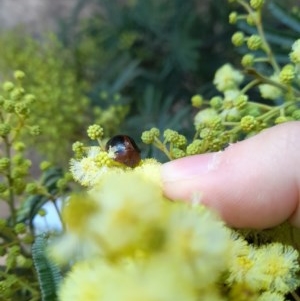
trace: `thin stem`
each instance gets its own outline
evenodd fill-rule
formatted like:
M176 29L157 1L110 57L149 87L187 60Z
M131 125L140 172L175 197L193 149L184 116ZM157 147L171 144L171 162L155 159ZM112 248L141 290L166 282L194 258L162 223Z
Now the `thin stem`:
M53 204L57 214L59 218L62 225L63 229L65 229L65 227L62 216L60 208L58 207L57 200L55 200L51 202L53 203Z
M293 297L295 301L300 301L300 298L296 292L294 291L295 292L291 292L291 294Z
M65 227L62 216L60 208L58 206L57 201L57 199L58 201L57 196L55 196L51 194L46 191L45 190L43 195L49 199L53 205L56 212L58 216L63 227L64 230L65 228Z
M102 140L98 138L97 137L97 141L99 145L101 150L104 151L105 151L105 145L104 145Z
M253 68L249 68L245 70L247 74L255 77L260 80L261 83L268 84L276 87L286 92L292 91L293 92L295 96L300 96L300 91L290 86L284 85L265 76L259 73L254 69Z
M257 12L258 19L256 25L258 33L262 40L263 45L263 49L264 49L269 59L269 61L273 68L276 73L278 73L280 72L280 68L276 61L270 46L266 39L263 28L261 20L261 11Z
M271 110L267 112L266 113L261 115L256 119L261 120L265 121L271 118L275 115L279 113L284 112L284 110L287 106L291 105L292 102L288 102L286 103L285 103L279 106L275 107Z
M241 94L244 94L249 90L260 83L260 79L255 79L253 80L246 85L241 91Z
M163 152L165 153L169 160L172 160L173 159L170 153L165 144L161 142L158 138L155 137L154 144L155 146Z
M4 137L5 147L6 156L9 160L9 162L7 170L7 176L9 194L8 199L8 204L10 209L12 224L14 225L16 221L16 220L15 199L13 187L13 180L11 172L12 169L11 164L11 145L7 137Z
M263 50L266 52L268 59L269 62L272 66L275 72L279 73L280 69L275 59L271 49L268 42L267 41L264 32L262 24L261 11L253 11L249 4L242 0L239 0L238 3L242 6L243 6L245 10L250 14L248 15L256 15L255 19L255 23L257 30L258 33L261 38L263 46Z
M255 57L254 62L269 62L269 58L267 57L258 57L260 58L256 58Z
M239 124L239 122L235 122L226 121L222 122L222 125L227 126L235 126Z
M249 5L249 4L244 1L240 0L238 2L238 3L243 6L248 13L251 14L253 13L253 11Z
M275 107L271 106L265 104L252 101L249 101L250 104L253 104L257 107L261 108L261 109L269 111L273 109Z

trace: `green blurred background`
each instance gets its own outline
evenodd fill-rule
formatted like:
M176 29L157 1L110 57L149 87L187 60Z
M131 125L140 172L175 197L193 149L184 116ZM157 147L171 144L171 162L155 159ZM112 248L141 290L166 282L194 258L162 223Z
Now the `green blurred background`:
M143 151L143 156L153 156L160 159L158 152L150 146L142 146L140 139L141 133L154 126L160 129L172 128L193 139L193 114L190 104L190 97L198 93L210 98L216 92L212 84L214 73L220 66L228 61L238 66L243 49L236 50L231 44L230 37L238 28L228 24L228 14L235 8L223 0L198 1L160 0L78 0L67 1L65 6L54 7L56 1L50 2L42 14L38 16L41 20L28 26L20 25L17 19L7 19L8 27L2 26L0 33L0 80L9 79L12 75L13 70L20 69L26 73L25 88L36 96L37 100L31 112L31 122L41 125L42 133L34 148L41 157L52 161L61 166L67 166L73 141L86 139L85 130L89 124L97 123L104 127L107 138L118 133L125 133L134 137ZM277 6L272 10L273 1L269 1L267 19L270 37L277 48L278 56L287 53L294 37L286 35L288 27L276 13ZM36 13L37 6L24 5L20 14ZM2 5L0 17L4 17L11 7ZM285 8L291 8L297 1L286 1ZM241 23L237 26L245 28L246 24ZM30 144L32 137L25 137Z

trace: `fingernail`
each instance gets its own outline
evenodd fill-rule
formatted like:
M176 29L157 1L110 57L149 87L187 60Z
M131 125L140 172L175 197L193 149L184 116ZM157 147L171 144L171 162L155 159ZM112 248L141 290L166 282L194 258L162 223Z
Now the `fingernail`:
M219 166L221 154L223 152L214 152L216 153L211 153L200 155L191 156L169 162L162 165L162 178L164 182L169 182L187 179L192 178L196 176L201 176L206 174L217 169L218 165Z

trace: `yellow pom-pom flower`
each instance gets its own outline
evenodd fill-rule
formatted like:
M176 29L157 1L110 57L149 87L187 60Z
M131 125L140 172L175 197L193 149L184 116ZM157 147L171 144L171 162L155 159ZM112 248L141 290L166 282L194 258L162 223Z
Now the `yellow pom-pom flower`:
M214 80L213 82L218 90L222 92L231 89L237 89L239 85L244 80L244 76L243 75L240 71L236 70L229 64L225 64L219 69L217 71L215 75Z
M278 97L282 96L282 90L274 85L266 84L262 84L258 86L261 96L266 99L270 99L274 100L280 98ZM276 74L274 74L269 78L273 81L279 83L279 76Z

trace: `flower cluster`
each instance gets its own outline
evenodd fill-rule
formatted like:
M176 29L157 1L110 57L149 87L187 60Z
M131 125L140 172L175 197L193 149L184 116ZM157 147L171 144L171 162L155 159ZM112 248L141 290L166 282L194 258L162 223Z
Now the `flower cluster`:
M86 96L82 95L82 90L85 89L83 80L79 80L76 74L75 66L71 63L69 51L63 48L61 43L52 35L43 38L43 42L36 40L16 31L2 33L0 37L1 44L7 46L0 49L0 56L1 74L4 76L9 76L14 68L21 68L26 74L26 87L38 99L31 106L30 119L31 123L38 124L43 134L37 137L33 137L24 132L24 139L29 143L35 146L35 150L40 152L44 158L53 162L64 164L71 155L68 151L69 146L76 138L81 131L82 125L90 122L89 102ZM55 155L60 152L60 156ZM21 76L17 78L21 80Z
M34 139L40 132L39 124L33 123L31 118L36 101L36 97L25 89L24 81L27 77L23 71L16 70L12 81L5 81L0 92L0 205L1 209L0 228L0 259L1 263L0 280L0 300L20 300L21 295L32 300L39 300L41 292L38 287L35 270L33 264L33 259L30 249L34 239L34 234L41 230L36 228L34 220L45 203L50 201L52 206L56 206L58 198L63 194L70 179L66 174L63 178L61 172L55 172L50 162L45 161L41 162L40 167L42 175L40 180L34 179L30 173L32 162L27 156L31 149L25 136L32 135Z
M158 129L153 128L143 133L142 137L143 143L152 144L166 154L169 159L174 159L188 155L199 154L207 152L222 150L229 144L249 137L268 127L284 122L295 120L300 120L300 70L299 66L300 58L300 39L296 40L291 46L290 52L286 59L291 61L283 66L279 64L265 36L262 23L262 10L265 0L254 0L248 1L244 0L236 1L231 1L242 7L246 14L236 11L230 12L229 21L232 25L241 22L246 22L247 26L251 26L251 35L246 31L239 30L232 35L232 44L237 47L243 46L244 55L241 60L241 64L244 70L239 70L228 62L217 70L213 82L219 94L207 99L198 93L191 98L192 106L198 109L194 117L194 124L196 132L192 141L185 140L185 144L175 145L180 134L173 134L172 139L166 139L166 134L170 136L170 130L165 131L161 138Z
M26 92L22 85L22 81L25 76L24 72L17 70L14 74L15 82L8 81L4 82L2 88L3 90L0 96L0 114L1 118L0 127L0 145L2 148L0 162L0 177L1 181L0 188L0 198L8 202L12 198L12 194L20 195L25 191L26 185L25 178L28 176L31 165L31 161L23 157L27 147L19 137L26 131L33 135L39 134L39 129L38 125L29 123L29 119L31 112L31 107L35 100L35 97L31 94Z
M126 145L119 146L125 148L120 150L115 146L104 146L103 140L101 139L103 135L103 128L95 123L87 129L88 136L93 140L97 140L99 146L86 146L82 143L78 141L73 144L73 149L75 154L75 158L72 158L70 162L70 170L74 179L82 185L90 188L100 183L106 177L108 173L114 172L118 174L122 174L133 169L125 163L120 162L117 157L123 152L126 157ZM146 159L140 161L135 167L135 172L148 175L145 170L151 172L152 171L157 173L160 164L155 159ZM134 156L134 150L130 148L128 156ZM151 175L150 178L155 179L156 182L160 182L158 178Z
M92 301L145 299L150 300L172 300L179 297L183 300L223 300L228 297L232 300L244 300L246 295L251 300L284 300L284 295L298 287L299 281L296 275L299 271L298 252L291 247L276 243L266 244L259 246L249 244L243 236L230 229L212 212L201 204L201 200L195 197L192 203L172 202L163 196L160 175L160 164L153 159L143 160L133 169L121 163L115 164L107 149L100 146L88 147L84 157L71 160L71 172L80 183L89 187L87 192L71 196L64 206L62 215L66 231L62 236L57 238L49 250L49 256L58 263L72 266L61 285L58 294L61 301L77 300L79 301L88 299ZM187 143L177 132L169 130L164 133L166 141L180 145ZM155 140L159 133L154 129L143 135L145 140ZM75 166L81 166L80 172ZM88 132L98 127L94 126Z

